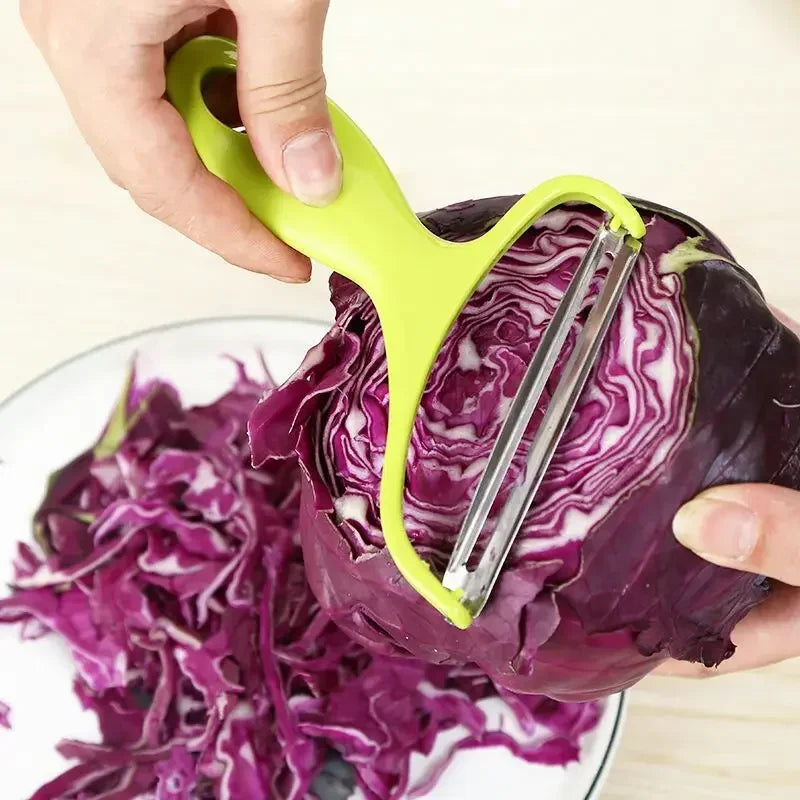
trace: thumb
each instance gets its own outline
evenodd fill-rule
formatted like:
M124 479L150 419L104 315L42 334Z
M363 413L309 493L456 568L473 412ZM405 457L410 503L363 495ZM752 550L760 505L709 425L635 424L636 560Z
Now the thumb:
M797 522L800 517L800 492L776 486L751 484L746 485L719 487L708 490L682 508L676 516L673 524L674 532L679 541L705 559L717 564L763 575L794 586L800 586L800 533Z
M326 205L338 196L342 182L341 156L333 134L325 93L326 86L322 62L322 41L329 0L236 0L234 11L237 18L239 50L238 93L241 116L259 160L270 177L280 187L310 205Z

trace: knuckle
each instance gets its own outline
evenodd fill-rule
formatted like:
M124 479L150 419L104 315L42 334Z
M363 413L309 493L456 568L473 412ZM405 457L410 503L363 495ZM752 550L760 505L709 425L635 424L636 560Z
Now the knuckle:
M311 105L324 98L326 90L326 80L324 75L321 71L315 74L277 84L271 84L252 87L248 93L249 104L251 112L257 116L268 116L292 112L297 116L301 116L307 113Z
M179 193L150 188L137 187L129 189L130 195L138 207L147 214L173 227L187 227L182 219L180 196Z
M117 187L121 189L126 190L125 184L122 178L115 172L109 169L110 168L103 167L107 177L110 182Z
M120 168L120 164L114 159L109 157L108 153L102 148L94 145L90 141L90 145L95 156L106 177L113 185L128 192L128 185L124 176L124 170Z
M173 176L172 180L161 182L140 181L132 180L128 182L128 190L135 203L141 210L173 227L179 228L184 232L195 225L191 214L187 214L188 202L202 165L198 162L182 176Z
M182 187L179 183L168 188L160 187L143 187L129 188L128 192L139 209L182 234L201 246L221 254L219 230L215 232L214 211L198 208L196 204L189 196L192 191L191 179Z

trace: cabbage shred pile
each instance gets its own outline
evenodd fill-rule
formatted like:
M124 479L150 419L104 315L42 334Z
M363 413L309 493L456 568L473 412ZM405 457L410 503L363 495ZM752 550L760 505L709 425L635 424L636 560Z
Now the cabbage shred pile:
M0 601L0 622L21 624L24 638L56 633L66 641L76 666L75 690L83 706L96 714L103 740L96 744L65 740L58 749L76 764L37 791L31 800L134 800L252 800L256 798L348 798L356 788L374 800L427 793L457 749L501 745L530 762L562 765L579 757L579 737L598 723L600 703L560 703L538 695L518 696L498 688L476 666L440 666L409 658L373 654L337 627L321 609L306 578L299 536L300 476L295 459L277 460L258 472L251 467L246 428L248 416L264 390L238 365L234 388L209 406L185 408L175 388L163 381L137 382L133 374L98 443L53 475L34 524L38 547L20 544L13 594ZM440 733L457 728L460 735L417 776L410 772L411 754L431 754ZM502 700L515 725L514 736L487 715L483 704ZM0 724L9 710L1 706Z

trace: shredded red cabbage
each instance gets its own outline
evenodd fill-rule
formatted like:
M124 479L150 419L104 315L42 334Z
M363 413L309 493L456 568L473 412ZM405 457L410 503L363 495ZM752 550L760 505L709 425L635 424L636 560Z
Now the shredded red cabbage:
M10 706L6 703L0 700L0 726L4 727L10 730L11 728L10 716L11 710Z
M580 736L595 726L602 706L597 703L560 703L541 696L520 696L498 689L476 666L442 667L411 658L373 655L343 632L323 613L307 582L298 533L300 474L295 460L276 461L258 471L252 469L245 425L263 390L238 364L238 379L231 391L206 407L184 407L176 390L166 382L137 383L133 376L98 443L55 474L34 520L38 549L20 544L13 595L0 601L0 622L22 624L27 639L56 632L68 643L77 671L74 688L83 706L96 713L103 740L98 744L66 740L58 750L76 764L38 790L31 800L158 799L348 798L356 785L367 798L392 798L429 792L456 749L502 745L526 761L560 765L578 759ZM413 786L409 769L412 753L430 754L441 731L460 730L456 743ZM502 698L521 736L496 727L481 707L484 700ZM8 708L0 703L0 724L8 724Z

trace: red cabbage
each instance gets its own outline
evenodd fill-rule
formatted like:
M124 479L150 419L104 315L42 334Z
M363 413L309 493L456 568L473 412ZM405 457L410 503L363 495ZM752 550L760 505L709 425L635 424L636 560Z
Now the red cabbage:
M501 685L519 691L573 699L603 696L629 686L667 657L716 665L733 654L732 628L769 590L763 578L710 565L680 546L670 534L671 520L680 505L710 485L753 480L800 488L800 414L781 405L800 399L800 342L769 310L757 285L711 232L675 212L640 203L647 230L643 252L597 363L488 607L467 632L450 626L403 581L384 548L377 502L387 423L387 388L384 346L374 306L357 286L335 275L331 283L337 323L289 382L264 398L249 423L256 466L297 454L303 467L302 544L311 586L323 607L338 624L376 652L408 654L439 664L477 663ZM544 328L600 222L600 214L581 206L565 206L548 213L518 240L480 286L454 326L432 371L412 435L405 498L406 527L417 551L441 572L505 414ZM496 198L452 206L422 217L431 231L454 242L473 238L492 226L516 198ZM600 284L596 280L529 429L530 439ZM517 457L489 524L525 466L523 451Z
M97 744L65 740L58 750L77 764L36 791L32 800L151 799L162 800L252 800L256 798L348 798L356 785L367 798L393 798L431 788L455 749L502 745L530 763L565 764L578 758L580 736L595 726L602 706L511 695L473 666L449 667L370 653L328 619L306 580L298 529L300 481L296 460L283 460L262 471L252 469L245 424L263 389L240 369L235 387L210 406L185 408L169 383L131 381L97 445L54 474L34 521L39 550L20 544L13 594L0 601L0 622L23 623L28 639L51 631L63 637L78 669L74 688L83 706L96 714L103 741ZM440 732L458 732L454 745L412 787L409 769L412 753L430 754ZM513 737L486 713L483 704L502 701L521 733Z

